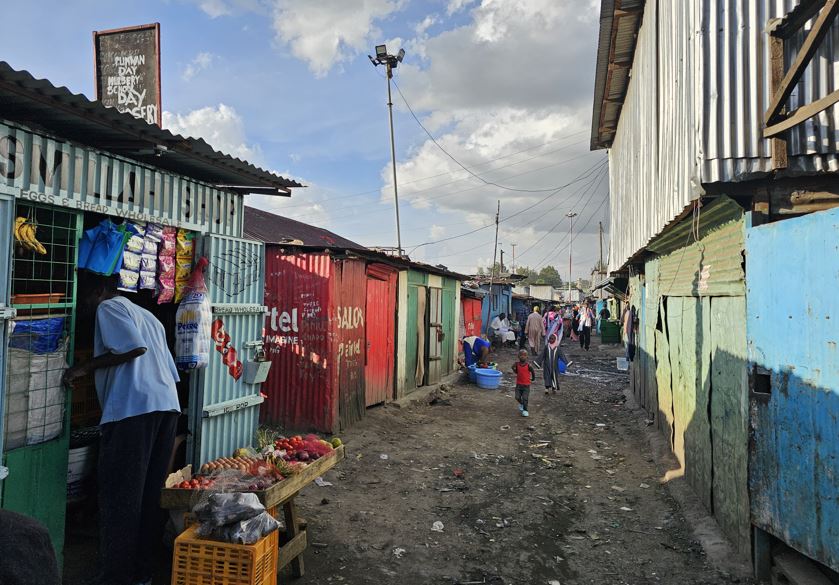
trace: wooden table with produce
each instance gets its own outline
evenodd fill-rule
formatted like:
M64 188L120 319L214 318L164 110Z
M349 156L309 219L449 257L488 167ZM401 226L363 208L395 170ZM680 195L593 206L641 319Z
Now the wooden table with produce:
M254 493L267 510L276 513L282 508L287 538L279 547L277 566L278 572L291 563L294 577L301 577L304 573L303 553L307 547L306 530L301 527L294 499L300 491L345 458L345 447L337 439L331 444L318 439L322 443L329 446L329 450L323 454L320 450L310 455L306 445L312 445L310 437L279 438L274 442L275 451L259 457L255 457L244 453L230 458L221 458L203 465L200 473L173 486L164 488L161 494L161 507L170 510L191 510L192 504L206 492L216 490ZM227 490L223 484L224 477L241 472L244 489Z

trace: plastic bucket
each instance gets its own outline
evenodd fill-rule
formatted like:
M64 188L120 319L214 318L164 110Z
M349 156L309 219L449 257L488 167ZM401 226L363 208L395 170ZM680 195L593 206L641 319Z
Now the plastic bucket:
M494 369L482 368L476 368L476 379L478 388L494 390L499 388L502 376L502 373Z
M629 367L629 363L627 359L624 357L620 357L616 358L616 366L618 370L623 371L628 371Z
M477 379L476 367L475 365L471 365L469 366L468 367L468 373L469 381L472 383L476 383Z
M68 469L67 482L70 484L84 480L91 474L95 467L97 445L94 444L69 450L68 459Z

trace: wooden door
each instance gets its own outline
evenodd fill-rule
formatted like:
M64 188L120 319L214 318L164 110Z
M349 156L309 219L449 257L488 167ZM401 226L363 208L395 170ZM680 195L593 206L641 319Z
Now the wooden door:
M440 382L442 378L443 361L442 359L443 343L443 312L442 289L436 288L429 288L429 305L428 314L429 318L428 337L428 384L436 384Z

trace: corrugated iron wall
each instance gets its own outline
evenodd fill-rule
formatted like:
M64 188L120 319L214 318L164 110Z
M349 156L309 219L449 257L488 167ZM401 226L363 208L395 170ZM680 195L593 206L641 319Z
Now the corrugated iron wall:
M703 106L703 183L744 180L771 171L771 141L762 138L762 121L769 99L769 56L766 26L770 19L781 18L799 4L799 0L702 0L700 27L701 62L704 72L701 97ZM792 172L838 171L839 166L839 108L835 105L788 132L789 167ZM788 103L790 110L823 97L836 90L839 77L839 22L835 22ZM787 42L786 67L790 65L804 40L810 25Z
M66 142L61 142L25 129L0 122L0 153L4 172L0 173L0 186L12 194L27 197L32 190L41 202L143 220L159 221L201 232L238 236L242 233L243 197L132 161Z
M366 266L363 260L344 260L339 263L339 269L336 273L336 283L340 283L337 288L335 322L336 333L338 344L335 362L338 370L339 412L340 429L345 429L362 418L366 407L365 398L365 384L366 338L365 329L366 317L365 313L366 301Z
M752 522L810 557L839 571L839 398L839 334L837 328L837 291L839 284L839 208L747 229L748 355L750 369L755 367L751 400L750 488Z
M609 153L611 222L609 270L618 270L685 209L699 193L698 124L695 107L696 91L693 81L697 76L693 27L695 6L693 2L660 2L648 1L639 33L630 83L615 139ZM669 50L658 52L662 46L667 46Z
M768 77L768 46L765 30L768 19L781 18L798 4L798 0L696 0L688 2L648 1L639 33L630 82L614 142L609 152L610 168L611 217L609 270L617 270L671 223L703 192L702 183L741 181L761 176L772 170L770 142L761 138L762 121L769 98ZM835 105L789 132L789 174L839 171L839 106ZM836 90L839 77L839 22L835 23L791 98L789 108L811 102ZM788 67L806 35L804 30L789 41L786 57Z
M333 364L338 343L330 320L334 313L333 294L338 289L334 281L336 264L329 254L306 254L286 255L279 252L275 246L269 246L266 256L266 277L265 300L269 313L266 323L266 347L273 365L263 389L267 396L261 410L261 420L297 429L313 429L324 432L337 431L338 418L337 386L337 369Z
M199 244L199 253L210 261L204 275L212 308L214 346L211 350L209 366L194 373L190 384L189 421L191 433L189 442L194 464L200 464L221 456L231 456L235 449L252 444L253 436L257 426L261 400L260 385L246 384L242 374L243 364L252 357L252 350L245 344L262 341L264 325L264 245L259 242L217 235L203 236Z
M742 296L745 292L743 261L744 237L743 210L737 203L726 197L720 197L705 207L700 209L694 217L679 223L647 247L649 251L661 254L657 274L659 291L662 296Z

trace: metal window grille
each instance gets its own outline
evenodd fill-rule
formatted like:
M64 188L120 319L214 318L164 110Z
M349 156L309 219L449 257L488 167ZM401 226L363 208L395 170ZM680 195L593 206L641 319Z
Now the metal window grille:
M9 340L5 450L46 442L67 432L69 393L61 383L62 374L72 360L75 319L77 247L82 227L81 214L69 210L17 201L16 217L22 217L36 227L35 237L43 247L41 253L26 245L27 237L15 237L12 270L12 304L17 310L17 317L13 320Z

